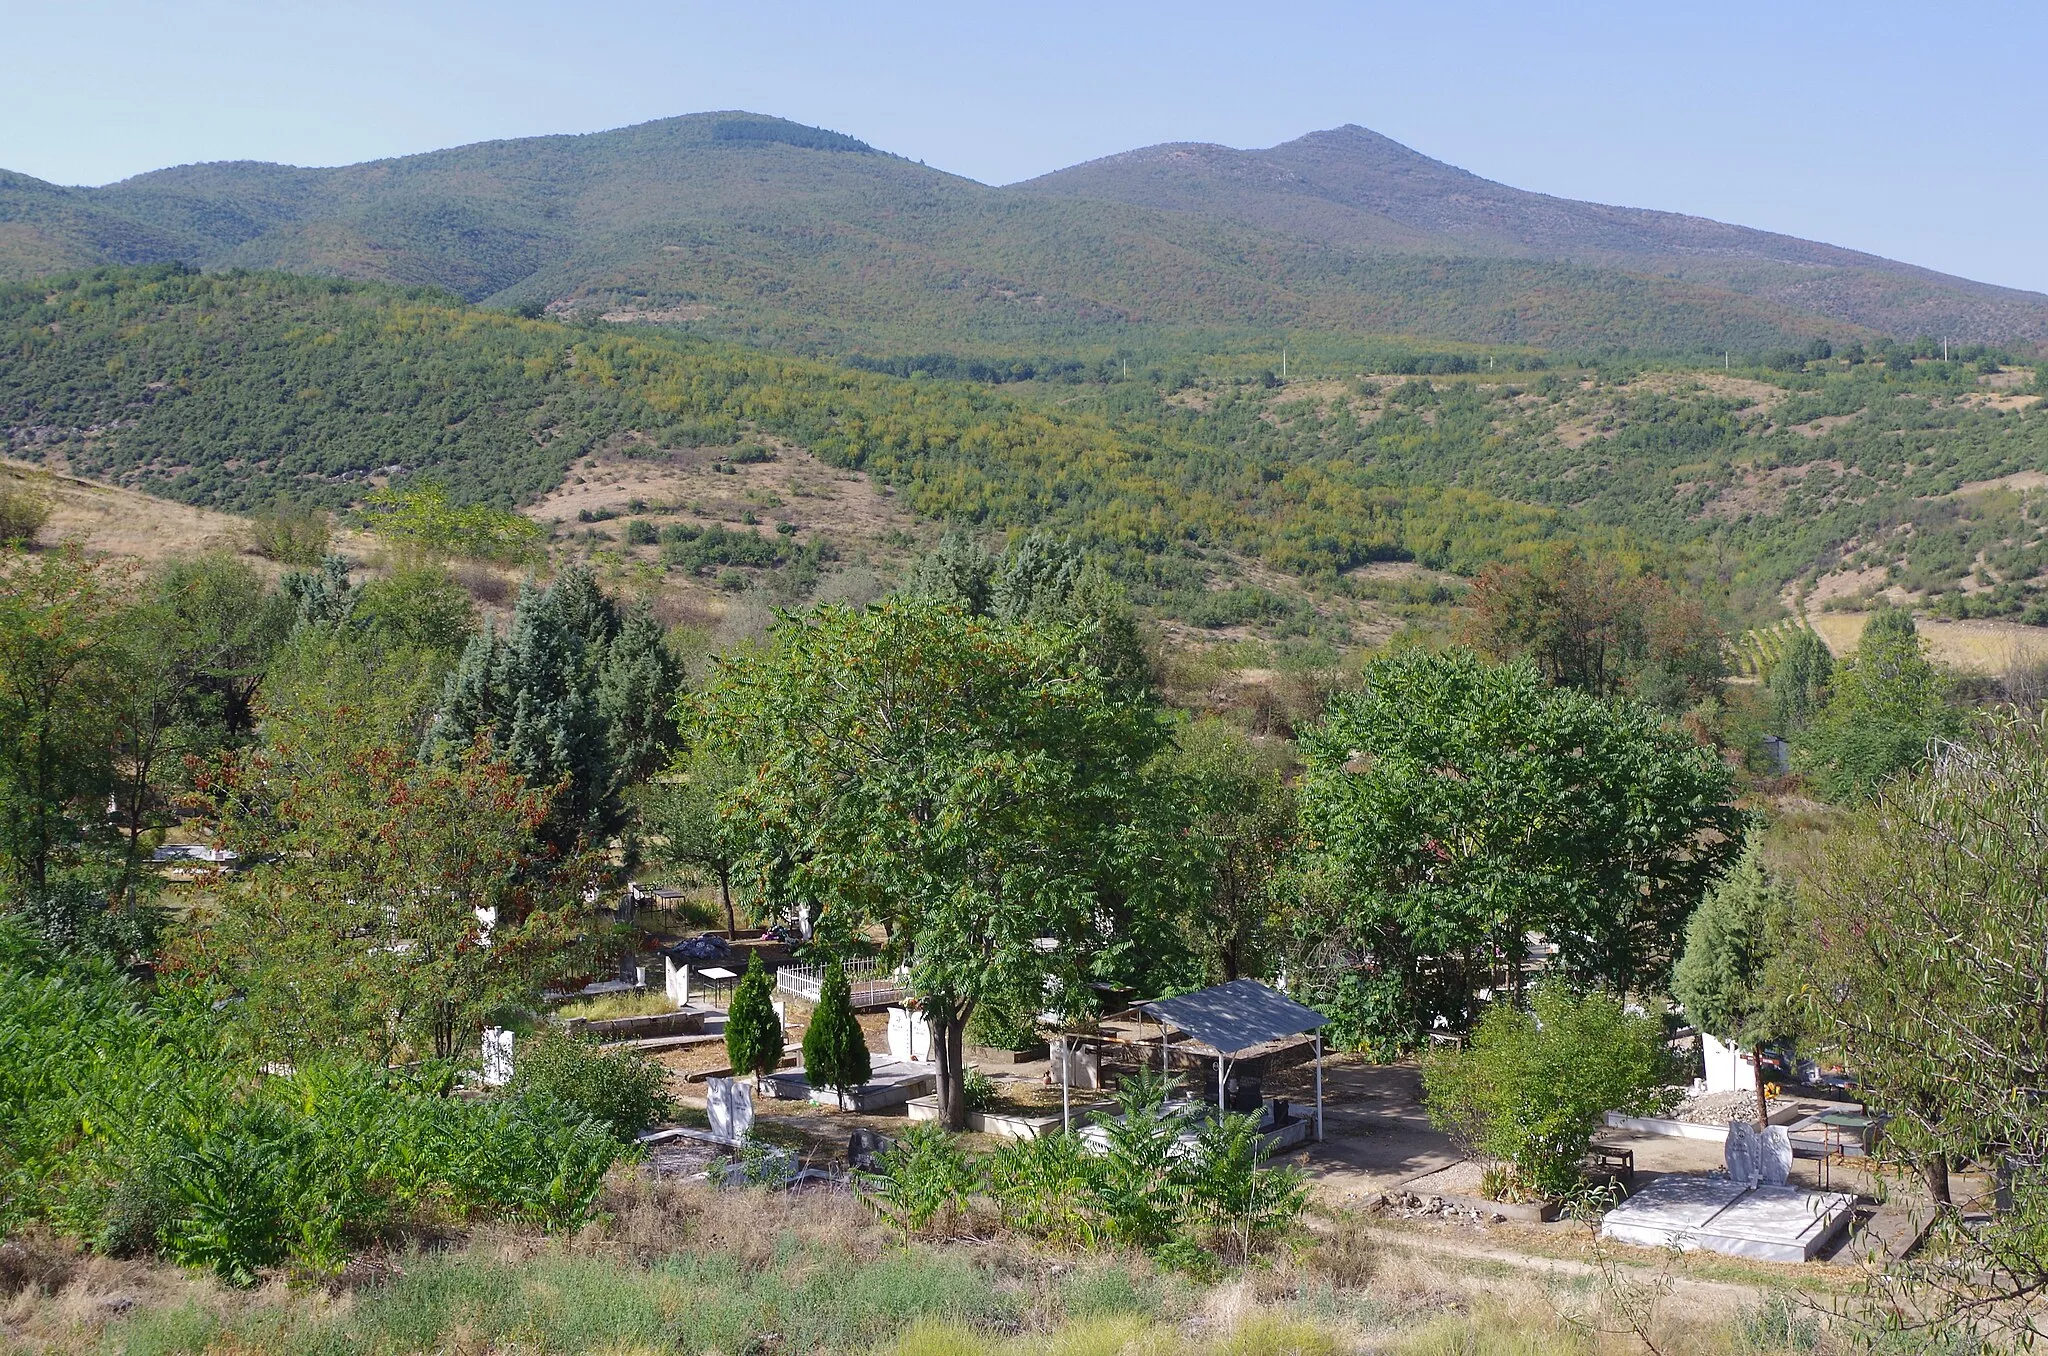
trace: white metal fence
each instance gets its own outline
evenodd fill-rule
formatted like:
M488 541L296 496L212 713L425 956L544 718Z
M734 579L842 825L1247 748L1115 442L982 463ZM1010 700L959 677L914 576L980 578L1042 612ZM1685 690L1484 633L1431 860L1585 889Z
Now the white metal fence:
M908 996L907 977L899 971L884 971L877 959L864 959L843 963L855 1009L879 1008L902 1002ZM820 1000L824 979L828 966L821 965L784 965L777 970L777 990L814 1005Z

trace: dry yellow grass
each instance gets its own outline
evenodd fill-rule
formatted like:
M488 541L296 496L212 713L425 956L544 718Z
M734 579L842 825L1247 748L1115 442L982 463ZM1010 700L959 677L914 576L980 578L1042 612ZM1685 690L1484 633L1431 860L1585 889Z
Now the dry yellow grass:
M246 554L249 546L248 520L236 515L187 505L54 472L16 461L0 461L0 485L25 487L49 499L54 511L38 539L44 547L72 543L91 553L129 557L150 565L172 557L215 551ZM374 539L364 534L340 530L335 537L336 548L357 556L369 556L378 548ZM280 568L253 556L259 568L277 572Z
M1957 669L1985 673L1998 673L2023 663L2048 660L2048 629L1992 620L1945 621L1922 618L1916 621L1931 659ZM1807 619L1837 657L1854 652L1869 612L1812 612Z

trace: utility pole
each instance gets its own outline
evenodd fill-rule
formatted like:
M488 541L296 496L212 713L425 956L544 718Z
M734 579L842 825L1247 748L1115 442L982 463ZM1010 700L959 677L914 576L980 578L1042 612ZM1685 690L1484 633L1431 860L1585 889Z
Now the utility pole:
M1281 377L1284 382L1287 377L1287 348L1283 345L1282 365Z

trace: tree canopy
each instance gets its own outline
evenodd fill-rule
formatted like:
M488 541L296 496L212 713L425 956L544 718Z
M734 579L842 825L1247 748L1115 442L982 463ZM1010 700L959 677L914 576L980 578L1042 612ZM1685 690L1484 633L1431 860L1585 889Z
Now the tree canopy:
M1601 701L1573 689L1551 687L1530 663L1495 665L1456 650L1402 653L1367 665L1361 690L1335 697L1323 721L1303 734L1302 821L1330 876L1348 965L1334 985L1382 989L1381 1020L1404 1025L1410 1041L1437 1015L1463 1025L1473 991L1489 985L1515 987L1530 933L1555 943L1564 972L1622 990L1665 986L1686 918L1739 848L1744 819L1731 803L1731 776L1717 755L1633 701Z
M690 711L694 737L756 768L733 793L727 811L750 827L749 869L789 900L815 903L820 934L842 940L877 922L911 966L911 983L931 1022L946 1120L961 1125L961 1044L964 1026L979 1002L1007 996L1042 1005L1053 981L1060 1004L1079 1004L1090 979L1138 984L1155 977L1177 952L1170 918L1195 893L1200 869L1184 845L1185 807L1147 776L1147 764L1168 740L1168 727L1148 699L1119 691L1083 655L1084 630L1025 622L1007 625L930 602L891 600L861 611L835 606L780 621L765 651L726 657Z

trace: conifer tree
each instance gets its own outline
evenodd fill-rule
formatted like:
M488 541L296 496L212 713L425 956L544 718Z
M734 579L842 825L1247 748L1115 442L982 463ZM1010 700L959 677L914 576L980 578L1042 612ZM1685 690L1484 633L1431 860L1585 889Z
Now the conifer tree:
M1752 1055L1755 1063L1758 1125L1768 1124L1768 1109L1763 1087L1761 1051L1768 1042L1784 1034L1784 1018L1766 977L1774 937L1790 907L1790 894L1762 864L1753 841L1728 875L1707 894L1688 924L1685 949L1674 971L1673 991L1692 1024L1700 1031Z
M548 589L523 588L508 634L488 629L472 639L448 681L434 737L445 748L463 748L480 734L535 788L563 786L543 836L561 846L582 837L599 842L619 832L628 820L622 790L654 769L667 749L664 719L681 679L680 668L664 650L659 625L644 613L624 617L585 568L571 566Z
M830 1086L836 1090L842 1111L846 1107L846 1090L866 1082L872 1074L872 1062L851 1001L850 986L841 963L834 960L827 970L819 1003L806 1030L802 1045L806 1079L813 1087Z
M683 676L682 666L668 652L659 623L644 608L629 615L607 648L599 676L598 713L606 729L610 758L614 771L625 785L643 782L661 767L675 738L676 727L672 717L673 702Z
M754 1075L757 1086L761 1077L776 1067L783 1053L784 1037L781 1022L773 1007L771 982L759 955L756 951L750 958L747 970L735 990L728 1008L725 1035L730 1065L735 1075L746 1069Z

